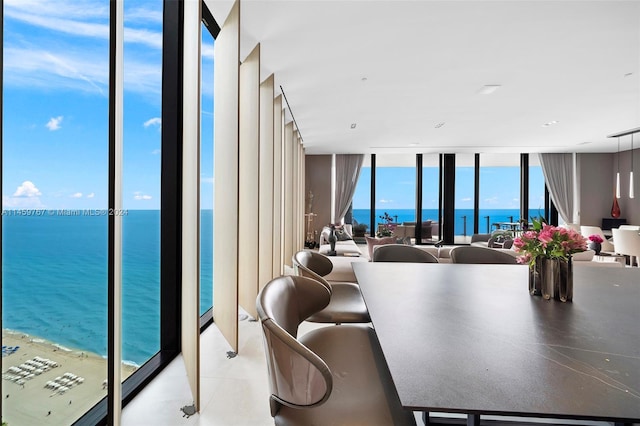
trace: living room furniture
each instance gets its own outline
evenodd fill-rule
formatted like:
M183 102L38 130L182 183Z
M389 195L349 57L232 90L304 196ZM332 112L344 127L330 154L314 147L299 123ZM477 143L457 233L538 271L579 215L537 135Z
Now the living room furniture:
M574 268L574 298L572 303L560 303L528 295L528 269L515 265L358 263L353 266L386 360L403 406L414 410L470 414L470 422L477 425L481 414L609 421L621 423L640 422L640 359L638 352L640 313L638 302L640 298L640 271L635 268Z
M341 324L342 323L356 323L369 322L370 318L358 285L351 282L334 282L330 283L323 277L331 273L333 265L329 258L319 253L307 250L296 252L292 259L295 271L298 275L308 277L317 280L326 287L331 294L331 300L328 305L323 309L310 316L307 320L312 322Z
M601 244L601 251L608 252L615 252L614 244L616 243L611 243L604 234L602 228L595 226L590 226L582 225L580 228L580 232L583 237L587 238L591 235L598 235L602 238L603 242Z
M349 232L349 227L345 225L344 233L338 237L335 247L336 255L341 256L359 256L362 254L359 248L352 238ZM323 254L327 255L331 250L331 246L328 239L331 231L329 227L325 226L321 232L318 251Z
M269 402L275 425L415 425L415 418L412 411L402 409L373 328L365 325L346 325L318 328L298 337L298 327L307 317L323 309L330 303L331 295L323 285L309 277L283 276L270 281L261 291L257 299L257 312L262 325L271 394Z
M634 257L639 268L640 266L640 235L637 230L631 229L616 229L612 229L613 239L615 243L615 252L618 254L630 256L630 266L634 266Z
M452 263L475 264L517 264L516 257L515 257L507 253L489 248L473 246L460 246L452 249L450 254Z
M603 218L602 221L601 225L601 229L604 231L609 231L613 229L613 228L617 228L627 223L627 220L623 218Z
M388 245L382 245L374 248L372 261L377 262L404 262L427 263L437 263L438 259L430 253L419 249L418 247L402 244L390 244Z

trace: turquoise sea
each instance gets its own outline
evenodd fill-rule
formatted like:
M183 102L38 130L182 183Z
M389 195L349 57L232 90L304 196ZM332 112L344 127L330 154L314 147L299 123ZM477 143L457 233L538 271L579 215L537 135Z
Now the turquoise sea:
M65 347L89 351L105 356L107 352L107 216L81 214L74 216L53 214L31 215L3 215L2 302L3 328L17 331L51 341ZM159 350L160 211L129 210L123 219L123 359L140 366ZM213 222L212 210L204 210L201 217L201 313L212 307Z

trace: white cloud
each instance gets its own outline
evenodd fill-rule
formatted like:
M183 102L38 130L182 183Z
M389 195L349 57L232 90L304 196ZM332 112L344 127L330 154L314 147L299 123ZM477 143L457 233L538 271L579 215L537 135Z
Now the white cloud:
M32 181L24 181L16 190L12 197L26 198L37 197L42 196L42 194Z
M472 200L470 197L464 197L466 198L462 198L461 201L464 202L468 202Z
M90 193L85 197L89 198L93 198L95 197L95 193L91 192L93 193Z
M146 128L152 126L161 126L161 118L159 117L154 117L144 122L143 125Z
M134 193L134 197L132 197L136 200L151 200L152 198L152 196L145 194L139 191L135 192Z
M213 177L202 177L201 179L201 183L215 184L214 183L215 181Z
M108 10L93 2L85 5L75 0L72 7L66 8L66 13L62 14L58 11L49 13L43 13L43 6L48 2L26 2L22 4L18 2L8 1L5 11L6 17L20 21L38 27L67 34L109 40ZM124 43L137 43L160 50L162 46L162 32L151 30L125 27L124 32ZM150 19L145 21L157 21L157 13L148 10ZM82 9L90 10L95 9L95 13L85 14ZM139 9L135 18L139 18L142 14ZM101 22L88 22L91 18ZM61 2L55 2L57 7Z
M83 194L80 192L76 192L78 193L75 193L69 196L72 198L82 198Z
M60 116L56 117L52 117L45 126L51 131L54 131L60 129L60 124L63 120L63 116Z
M152 151L153 156L154 155L158 155L161 154L161 149L156 149Z
M383 204L389 203L392 203L393 201L394 200L390 200L382 199L378 201Z

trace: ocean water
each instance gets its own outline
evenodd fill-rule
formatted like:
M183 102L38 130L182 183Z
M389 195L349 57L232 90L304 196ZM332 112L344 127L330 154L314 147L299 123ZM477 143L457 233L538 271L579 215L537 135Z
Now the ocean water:
M107 216L83 215L73 216L44 214L39 216L23 215L4 215L3 220L3 285L3 298L2 303L3 327L43 338L69 348L84 350L107 356ZM145 362L159 350L160 248L160 211L129 210L123 219L123 359L139 365ZM201 313L212 307L213 219L212 210L202 211L201 228Z
M486 233L495 229L492 224L498 222L505 222L518 221L520 213L518 209L480 209L479 216L478 233ZM455 209L455 224L454 231L455 235L472 235L474 227L472 209ZM384 222L380 217L386 212L398 223L415 221L415 209L376 209L376 224ZM364 223L369 226L368 231L370 231L370 209L353 209L353 218L359 223ZM426 209L422 211L422 217L423 221L429 220L438 221L438 209ZM539 216L540 212L537 210L529 210L529 218ZM373 226L377 229L376 225Z

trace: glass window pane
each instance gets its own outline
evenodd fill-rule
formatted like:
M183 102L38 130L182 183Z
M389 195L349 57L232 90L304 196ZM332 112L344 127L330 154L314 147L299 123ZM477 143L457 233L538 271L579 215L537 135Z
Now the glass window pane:
M458 244L470 242L474 227L474 177L474 170L475 158L474 154L456 154L455 187L455 215L454 242Z
M431 239L435 240L439 240L438 227L440 215L439 208L439 154L423 154L422 187L422 221L432 220L432 235Z
M480 184L479 215L480 225L478 230L482 233L488 233L497 229L505 229L509 230L513 228L512 224L519 221L520 217L520 154L480 154Z
M4 2L4 93L3 208L8 214L3 217L2 285L3 297L2 371L10 375L3 377L2 420L10 425L37 424L71 424L105 396L104 381L107 374L107 266L108 148L109 0L98 0L90 2L54 1L34 6L32 2ZM123 373L130 374L134 368L126 367ZM143 122L139 120L136 125L144 131Z
M213 49L215 40L204 24L201 28L202 35L201 60L201 135L200 158L200 198L201 218L200 249L200 316L213 307L213 166L214 129L213 118L214 101L213 90L213 74L214 62Z
M376 226L375 231L379 231L385 222L384 217L389 217L393 224L401 224L405 222L416 222L416 201L415 197L416 191L416 166L415 154L398 155L394 154L376 155L376 197L375 204Z
M133 4L125 3L124 16L125 25L124 40L124 128L123 203L127 213L123 218L122 295L122 356L124 361L135 366L141 366L160 350L160 231L161 105L162 31L162 14L163 6L161 0L150 0ZM141 39L140 34L147 35Z

